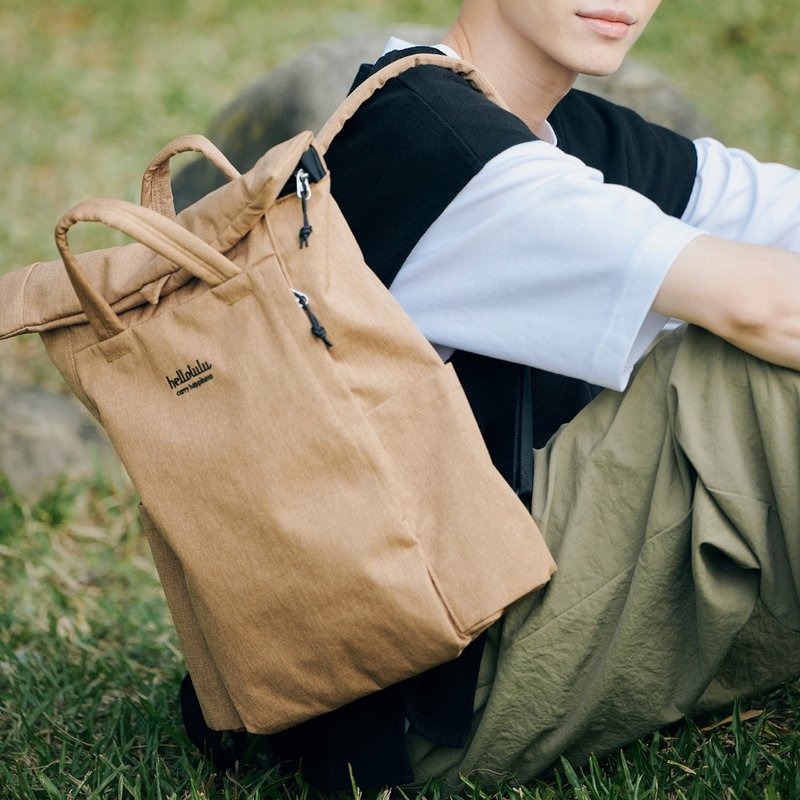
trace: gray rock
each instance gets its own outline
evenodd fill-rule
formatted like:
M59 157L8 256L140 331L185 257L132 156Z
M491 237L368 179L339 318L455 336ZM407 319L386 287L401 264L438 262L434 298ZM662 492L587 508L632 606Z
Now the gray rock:
M219 113L210 126L208 136L241 171L247 170L271 146L303 130L318 131L346 94L360 63L373 61L381 51L389 35L393 34L420 44L433 44L441 38L443 30L426 26L399 26L390 30L381 30L344 39L328 41L309 46L292 59L256 80ZM633 108L647 118L692 137L709 133L710 126L681 92L659 71L629 59L615 75L608 78L579 78L579 87ZM223 183L224 179L214 166L203 160L196 160L178 172L173 183L176 206L180 210Z
M24 497L34 500L54 484L59 476L81 477L90 474L98 464L110 465L119 463L104 433L74 398L63 396L47 390L0 380L0 472L6 476L14 490Z

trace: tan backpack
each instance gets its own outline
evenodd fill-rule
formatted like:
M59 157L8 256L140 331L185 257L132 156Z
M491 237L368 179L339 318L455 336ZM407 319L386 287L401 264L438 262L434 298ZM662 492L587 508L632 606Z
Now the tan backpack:
M459 382L369 268L330 193L330 180L322 159L328 142L363 101L394 75L419 63L436 63L465 74L491 96L491 91L467 65L445 57L413 56L378 73L342 106L317 139L305 132L275 147L242 176L203 136L178 138L155 157L143 177L141 206L115 200L91 200L70 210L57 225L56 241L63 260L34 264L0 278L0 339L36 330L72 390L105 428L142 501L142 519L205 719L212 729L273 733L452 659L514 601L545 583L556 569L533 519L492 465ZM219 166L231 180L175 217L169 180L170 156L196 149ZM138 243L73 256L67 232L78 221L99 221L132 236Z

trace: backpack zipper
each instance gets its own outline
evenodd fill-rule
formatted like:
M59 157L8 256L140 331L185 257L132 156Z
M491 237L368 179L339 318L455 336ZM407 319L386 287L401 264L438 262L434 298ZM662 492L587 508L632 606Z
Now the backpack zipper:
M314 336L324 342L327 348L333 348L332 342L328 339L326 330L320 323L318 319L311 309L309 297L305 294L299 291L291 289L298 303L307 316L311 324L311 331Z

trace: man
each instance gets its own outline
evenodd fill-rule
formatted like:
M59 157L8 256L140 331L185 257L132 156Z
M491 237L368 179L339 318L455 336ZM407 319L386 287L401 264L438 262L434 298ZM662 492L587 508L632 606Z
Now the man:
M348 122L329 150L333 192L371 264L435 347L455 365L496 463L511 482L519 470L510 461L520 409L537 447L532 507L560 569L545 590L513 608L487 638L458 662L274 739L278 752L302 757L317 783L345 786L347 762L362 785L382 785L436 777L473 773L489 783L506 774L528 779L565 754L574 759L605 752L691 712L767 686L800 672L800 572L798 487L800 356L800 175L787 167L764 164L711 140L691 142L599 99L570 90L577 73L601 75L615 71L660 4L654 0L464 0L458 18L437 50L475 64L510 107L499 109L458 76L437 67L420 67L390 82ZM377 65L363 68L356 82L410 50L395 40ZM672 317L695 325L655 343Z

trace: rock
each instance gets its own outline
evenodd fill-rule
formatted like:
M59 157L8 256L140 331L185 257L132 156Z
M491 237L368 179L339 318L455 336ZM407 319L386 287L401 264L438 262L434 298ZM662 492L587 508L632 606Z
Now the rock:
M439 41L443 31L438 28L405 25L339 40L326 41L309 46L292 59L256 80L218 114L209 129L208 136L242 172L247 169L271 146L303 130L318 131L346 94L361 62L373 61L382 50L390 33L420 44L430 44ZM630 106L647 118L692 137L710 133L710 126L682 93L675 88L663 74L653 68L629 59L615 75L608 78L579 78L578 86L621 104ZM203 160L196 160L176 174L173 183L176 208L184 208L225 180L214 166Z
M99 464L119 463L104 433L76 400L43 389L0 380L0 472L6 476L14 490L27 499L35 500L61 476L79 477L89 475Z

